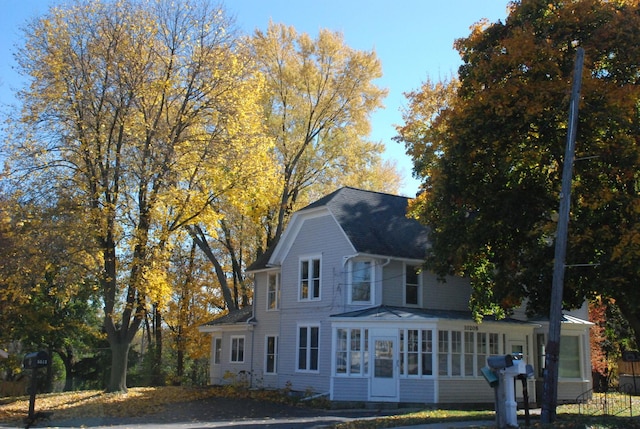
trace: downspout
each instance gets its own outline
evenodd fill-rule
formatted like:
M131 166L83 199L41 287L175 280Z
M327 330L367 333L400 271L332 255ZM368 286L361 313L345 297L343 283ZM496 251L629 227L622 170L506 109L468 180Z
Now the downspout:
M388 257L386 261L381 265L380 266L381 270L380 271L381 279L380 277L380 282L378 283L376 279L374 277L374 285L379 284L380 286L380 297L379 301L381 306L383 304L382 300L383 288L384 290L383 283L382 284L384 277L383 272L383 268L387 266L391 261L391 257Z

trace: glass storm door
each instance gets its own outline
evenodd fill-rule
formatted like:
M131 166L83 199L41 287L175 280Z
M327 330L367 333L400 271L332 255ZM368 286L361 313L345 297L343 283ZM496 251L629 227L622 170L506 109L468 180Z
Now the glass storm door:
M371 397L376 398L396 399L397 395L398 375L396 352L396 338L388 336L381 337L373 337L373 358L371 386Z

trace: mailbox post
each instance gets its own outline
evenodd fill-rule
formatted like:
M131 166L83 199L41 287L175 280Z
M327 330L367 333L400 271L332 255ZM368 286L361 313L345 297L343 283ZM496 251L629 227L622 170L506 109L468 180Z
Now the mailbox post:
M46 367L50 361L47 352L41 351L26 354L23 360L23 368L32 370L31 377L31 385L29 389L30 396L28 416L28 420L32 423L35 419L35 399L37 388L37 372L38 368Z
M515 359L510 355L497 355L487 357L487 362L488 368L483 369L483 374L489 383L489 380L484 372L491 372L498 378L498 382L492 386L491 381L489 386L494 387L496 394L496 422L499 429L518 426L517 419L517 404L515 396L515 380L521 374L527 374L527 367L523 359Z

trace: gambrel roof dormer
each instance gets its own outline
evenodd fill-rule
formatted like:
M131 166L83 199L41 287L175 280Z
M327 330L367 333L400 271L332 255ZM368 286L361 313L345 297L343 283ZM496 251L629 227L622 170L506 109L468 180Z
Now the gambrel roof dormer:
M405 197L347 187L343 187L298 211L292 217L289 224L279 242L272 252L252 264L249 270L255 271L279 265L286 255L305 219L330 214L342 230L352 246L354 253L372 255L391 258L423 260L428 244L428 229L414 219L407 217L407 210L409 199Z

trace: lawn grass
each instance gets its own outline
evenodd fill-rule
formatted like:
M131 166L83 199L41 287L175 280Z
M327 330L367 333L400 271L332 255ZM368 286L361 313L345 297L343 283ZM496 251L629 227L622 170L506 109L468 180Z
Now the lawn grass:
M640 429L640 397L632 397L631 407L614 416L608 415L584 415L584 406L573 404L561 405L557 407L557 418L553 424L543 425L540 421L540 416L533 413L530 417L530 427L538 429L550 429L554 428L575 429ZM353 421L337 425L332 429L362 429L387 428L443 422L466 421L495 421L495 414L493 410L468 411L450 410L429 410L378 418L370 420ZM609 395L608 399L609 403L623 399L619 395ZM479 424L473 428L484 429L495 428L495 424L485 425ZM523 414L521 409L518 415L521 427L525 427ZM603 401L601 394L594 394L594 398ZM628 397L623 397L626 402Z
M194 388L166 386L168 387L131 388L127 394L106 393L99 391L80 391L37 395L35 411L53 412L57 421L83 416L102 417L131 417L160 412L173 403L191 401L211 397L234 397L303 405L297 400L280 392L220 387ZM355 429L386 428L443 422L466 421L493 421L495 417L494 410L441 410L405 411L398 409L395 415L352 421L334 426L335 429ZM640 415L640 401L633 397L632 413L628 410L616 416L593 416L581 415L577 405L562 405L558 407L556 423L542 426L537 415L531 415L531 427L538 429L556 428L575 429L640 429L640 418L631 415ZM8 398L0 398L0 423L20 423L26 418L29 406L29 396ZM482 426L479 422L477 428L492 428L496 425Z

